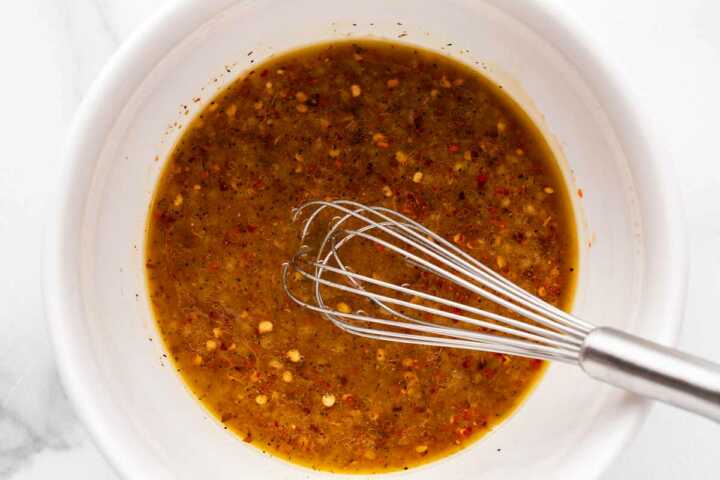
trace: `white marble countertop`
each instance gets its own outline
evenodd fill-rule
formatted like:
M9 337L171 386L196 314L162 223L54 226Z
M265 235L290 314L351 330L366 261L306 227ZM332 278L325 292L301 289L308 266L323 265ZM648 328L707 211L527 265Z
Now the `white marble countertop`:
M4 3L0 26L0 90L3 94L0 129L4 153L0 161L0 261L5 275L0 276L0 344L0 477L21 480L52 478L117 479L75 416L59 382L43 314L41 284L43 223L65 131L77 106L102 65L141 22L168 0L30 0ZM563 9L597 39L607 60L622 66L632 85L632 95L650 127L671 139L666 159L675 166L687 216L691 262L688 302L680 346L720 362L720 318L715 302L720 296L720 156L717 148L720 95L720 3L712 0L605 2L547 0ZM719 426L664 406L655 407L641 431L603 478L707 479L720 477Z

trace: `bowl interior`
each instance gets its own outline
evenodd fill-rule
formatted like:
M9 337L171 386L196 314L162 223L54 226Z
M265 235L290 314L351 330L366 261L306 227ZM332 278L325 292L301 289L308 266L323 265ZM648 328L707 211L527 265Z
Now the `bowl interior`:
M647 308L648 297L662 291L647 274L645 258L648 249L658 249L646 232L663 230L649 213L647 184L636 181L637 159L629 156L639 148L614 119L618 114L605 107L608 98L621 104L624 100L610 89L601 94L585 72L543 32L553 28L542 12L511 2L497 5L471 0L426 2L421 9L414 0L368 0L351 4L329 0L297 2L215 0L177 7L140 34L102 79L107 100L94 97L83 116L104 115L105 123L78 126L86 141L74 161L87 180L70 185L75 211L63 227L78 237L68 256L77 284L78 318L62 319L79 332L73 339L59 339L59 356L71 350L86 363L65 359L64 369L78 369L75 380L87 386L70 389L94 432L121 470L161 478L234 478L244 473L263 478L299 478L324 476L264 455L223 429L190 394L166 357L149 308L143 271L144 226L151 196L164 162L183 127L226 84L273 53L324 40L370 36L397 40L438 50L477 67L503 85L543 128L558 154L573 197L579 227L581 266L574 312L590 322L643 331L656 328ZM588 379L579 368L554 364L538 388L516 415L500 429L459 454L410 472L393 474L429 478L454 472L482 472L486 478L518 479L593 476L621 445L645 404ZM144 42L155 46L143 52Z

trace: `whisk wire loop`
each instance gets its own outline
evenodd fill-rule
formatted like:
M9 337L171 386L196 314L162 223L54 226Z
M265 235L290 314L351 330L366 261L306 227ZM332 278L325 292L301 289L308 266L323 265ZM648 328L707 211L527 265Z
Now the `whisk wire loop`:
M345 331L370 338L399 342L470 349L577 363L582 342L592 326L529 294L442 237L401 213L381 207L369 207L350 200L309 202L295 210L293 218L298 219L305 211L310 210L302 229L301 240L306 241L323 211L338 212L326 228L316 249L304 245L290 261L283 265L283 285L290 298L296 303L319 313ZM358 273L343 261L340 251L355 238L397 255L412 267L431 274L522 317L517 319L412 288ZM343 312L326 304L324 289L330 289L369 301L393 319L383 318L363 311ZM292 292L288 279L291 269L313 284L313 303ZM439 319L470 326L473 330L437 323ZM430 322L409 313L416 312L434 320ZM402 295L409 296L410 300L398 298ZM384 290L382 294L368 287Z

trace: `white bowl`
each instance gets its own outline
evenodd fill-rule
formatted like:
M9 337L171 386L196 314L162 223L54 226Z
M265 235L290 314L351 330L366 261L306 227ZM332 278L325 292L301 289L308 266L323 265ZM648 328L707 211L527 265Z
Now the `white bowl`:
M332 0L308 0L303 2L206 0L173 5L135 34L102 73L80 109L67 143L57 208L49 231L45 285L47 306L64 385L97 442L119 471L132 478L318 478L332 475L307 470L265 455L224 430L194 399L166 359L149 308L143 272L144 224L153 188L168 152L188 119L180 105L187 105L192 115L241 72L275 52L323 40L368 36L394 38L442 51L468 63L484 62L485 73L503 84L552 137L573 192L581 187L585 198L573 195L581 231L581 269L575 312L591 322L617 326L669 344L675 340L685 290L686 268L683 224L668 168L648 129L640 125L615 75L594 56L590 43L555 14L535 4L514 0L438 0L421 4L414 0L367 0L349 3ZM589 379L576 367L553 365L543 382L519 412L499 430L459 454L424 467L391 475L418 478L459 478L481 475L485 478L595 478L637 429L649 404Z

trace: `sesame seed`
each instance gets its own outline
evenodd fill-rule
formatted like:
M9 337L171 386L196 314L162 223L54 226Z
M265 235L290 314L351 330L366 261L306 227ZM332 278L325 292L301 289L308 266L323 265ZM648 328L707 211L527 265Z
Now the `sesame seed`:
M258 326L258 332L261 334L269 333L273 330L273 326L272 322L265 320L266 321L261 321Z
M237 105L233 104L230 104L225 110L225 114L226 114L228 118L234 118L235 115L237 111Z
M296 363L301 361L302 357L300 353L297 349L290 349L286 354L287 357L291 362Z

